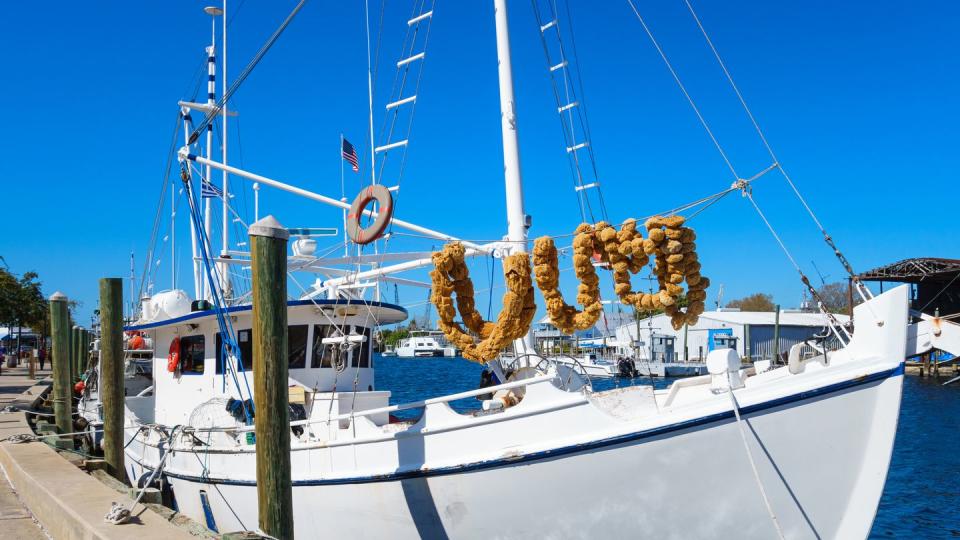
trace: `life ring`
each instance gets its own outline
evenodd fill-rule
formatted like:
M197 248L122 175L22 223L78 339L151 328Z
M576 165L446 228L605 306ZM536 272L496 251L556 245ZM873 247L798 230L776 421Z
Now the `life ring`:
M180 338L176 337L171 343L168 353L168 363L167 368L170 373L175 372L178 367L180 359Z
M368 244L381 237L392 219L393 206L392 201L392 195L388 189L382 185L376 184L363 189L353 202L348 213L346 223L346 231L349 237L354 243L362 245ZM361 229L360 220L366 207L375 199L379 205L378 214L371 225Z

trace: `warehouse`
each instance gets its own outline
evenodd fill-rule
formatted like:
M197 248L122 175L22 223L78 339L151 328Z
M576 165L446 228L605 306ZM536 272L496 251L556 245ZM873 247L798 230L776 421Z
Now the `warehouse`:
M669 317L663 314L619 326L616 331L618 347L617 354L634 356L627 344L632 343L640 350L639 358L653 359L657 361L702 361L712 349L730 347L735 348L743 359L772 359L775 353L774 338L777 319L775 312L745 312L727 308L703 313L696 325L674 330ZM796 310L781 310L779 314L779 352L782 359L792 345L817 336L826 334L827 317L823 314ZM846 325L850 318L845 315L835 315L838 321Z

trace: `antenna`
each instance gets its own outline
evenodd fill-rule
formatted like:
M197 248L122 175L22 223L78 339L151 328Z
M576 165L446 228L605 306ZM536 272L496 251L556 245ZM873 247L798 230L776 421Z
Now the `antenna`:
M719 286L715 302L715 304L717 311L719 311L721 307L722 299L724 291L724 285L721 283Z
M812 264L821 280L822 285L826 285L826 281L825 278L830 276L828 275L823 275L820 271L815 262L811 260L811 264Z

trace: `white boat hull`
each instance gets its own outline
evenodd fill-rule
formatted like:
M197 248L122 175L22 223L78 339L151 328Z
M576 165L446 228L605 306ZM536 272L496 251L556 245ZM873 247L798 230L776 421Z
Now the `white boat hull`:
M773 538L775 533L752 475L735 421L728 417L659 434L638 434L621 443L611 443L554 457L549 455L432 475L428 473L398 479L309 485L295 483L293 494L297 538L341 537L394 538L440 537L473 538L613 537L702 538ZM813 398L743 415L764 445L750 437L762 480L787 538L863 538L868 534L883 487L894 440L902 381L902 369L891 376ZM204 521L199 491L204 489L219 531L257 529L257 498L255 485L214 484L173 477L171 481L180 511Z
M847 349L831 354L829 367L814 362L797 374L784 367L749 377L736 394L744 422L736 423L728 392L713 394L710 382L689 379L655 395L637 386L593 394L560 390L551 376L531 380L520 403L494 414L474 416L455 413L444 400L426 402L422 417L412 426L389 432L358 417L353 427L331 427L334 439L295 446L291 454L295 525L297 538L341 537L564 538L594 537L717 538L772 538L776 535L740 435L744 428L767 497L787 538L865 538L870 531L890 462L900 404L906 336L906 289L870 302L884 324L868 324L870 313L858 306L858 333ZM181 512L225 532L258 528L254 447L189 444L171 453L164 469ZM144 439L127 445L129 474L133 483L161 461L156 447ZM134 415L128 412L127 437L142 437Z

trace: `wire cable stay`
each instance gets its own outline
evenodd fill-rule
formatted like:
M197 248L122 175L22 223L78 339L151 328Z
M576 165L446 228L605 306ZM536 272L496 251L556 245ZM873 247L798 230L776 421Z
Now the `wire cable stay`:
M596 191L596 201L599 207L599 219L608 219L591 138L579 62L577 57L568 2L566 6L566 19L561 21L556 0L531 0L555 102L582 221L597 222L598 218L591 203L590 191ZM573 54L572 59L567 56L568 47ZM542 11L540 3L546 3L546 9ZM568 35L570 47L564 43ZM551 49L555 49L556 57L551 54ZM583 170L587 166L590 176ZM566 33L561 30L562 26L567 28Z
M874 296L860 279L845 256L839 249L797 187L783 167L735 81L695 10L690 0L684 0L687 7L697 26L704 37L711 51L763 145L773 161L778 167L784 178L823 236L825 241L832 250L837 258L856 286L859 293L865 301Z
M300 0L290 13L254 56L243 70L204 118L195 128L189 138L189 144L193 144L206 129L209 124L221 114L223 107L240 86L252 72L300 11L305 4L307 0Z

